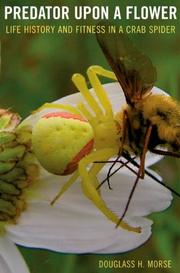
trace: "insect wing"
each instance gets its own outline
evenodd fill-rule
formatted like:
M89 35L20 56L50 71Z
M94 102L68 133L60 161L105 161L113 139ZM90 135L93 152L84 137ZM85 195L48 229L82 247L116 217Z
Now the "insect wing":
M149 92L153 86L156 79L156 70L151 61L147 56L139 51L128 38L125 34L121 34L117 33L113 34L108 34L108 30L106 28L106 33L104 34L101 33L97 34L97 39L100 46L105 56L116 76L123 90L128 104L133 105L137 101L141 99L143 95Z

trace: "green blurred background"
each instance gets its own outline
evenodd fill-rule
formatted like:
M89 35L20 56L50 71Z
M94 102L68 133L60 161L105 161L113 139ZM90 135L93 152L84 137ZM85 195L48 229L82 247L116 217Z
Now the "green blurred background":
M73 73L80 72L84 74L88 66L95 64L102 65L108 67L107 63L96 42L95 35L61 34L51 35L53 34L41 35L36 34L28 35L8 35L4 33L5 22L1 18L1 41L2 61L0 83L0 97L1 107L11 107L13 111L20 113L22 117L26 117L31 111L46 102L55 100L65 95L71 94L76 91L70 80ZM60 272L64 273L85 272L89 273L96 272L100 273L105 272L128 272L133 269L98 269L98 259L136 259L165 259L172 260L173 267L170 269L137 269L141 272L178 272L180 269L180 250L179 237L180 233L178 203L176 196L171 208L164 212L152 216L155 222L151 239L143 246L138 249L125 254L113 255L71 255L55 253L43 250L37 250L20 247L20 250L25 258L30 268L32 273ZM157 86L167 91L177 99L180 99L180 76L179 72L180 58L180 40L179 19L175 21L140 21L136 22L130 21L128 24L142 24L176 25L176 34L137 34L132 37L136 43L152 60L157 69L158 75ZM149 1L143 1L139 0L131 1L109 1L103 0L95 1L71 0L62 1L58 0L50 1L1 1L1 17L4 4L17 5L68 5L72 7L75 5L108 5L112 7L119 4L123 9L125 5L175 5L179 8L179 0L173 1L166 0L162 1L153 0ZM178 191L180 191L180 183L178 183L180 176L180 165L177 159L170 160L166 159L154 166L154 169L163 175L164 181ZM32 22L24 21L23 24L49 24L56 25L67 24L71 25L82 24L93 25L98 23L89 18L87 21L76 21L72 19L67 22L56 21L40 22L34 21ZM15 23L8 20L9 25ZM21 24L21 22L16 22L16 24ZM119 23L127 24L121 21Z

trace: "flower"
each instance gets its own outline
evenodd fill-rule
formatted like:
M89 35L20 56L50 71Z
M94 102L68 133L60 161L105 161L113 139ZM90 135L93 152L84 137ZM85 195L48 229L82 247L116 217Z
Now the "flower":
M49 173L40 166L40 174L36 179L36 183L33 183L27 192L26 204L26 208L21 214L16 224L10 223L6 224L5 228L5 232L1 237L1 242L4 246L0 246L0 265L3 269L2 272L28 272L26 266L20 257L13 243L29 247L50 249L50 250L68 253L118 253L127 251L138 247L147 241L151 234L151 229L152 221L144 217L150 213L166 209L170 204L172 199L171 192L159 184L149 177L145 176L144 180L139 182L125 218L126 221L133 226L140 226L142 229L141 233L130 232L120 228L116 229L113 223L106 219L106 217L82 194L80 180L76 182L57 202L54 206L50 206L50 202L54 197L61 186L67 181L67 177L54 175ZM111 209L121 216L127 202L127 198L132 187L135 176L124 167L120 172L116 173L111 180L112 190L111 192L105 184L101 189L103 198ZM115 111L119 109L122 103L121 93L117 89L117 83L104 85L109 97L113 105ZM81 95L78 93L59 99L56 103L76 105L82 99ZM45 109L28 117L21 125L33 126L42 114L56 109ZM152 164L161 158L158 156L153 156L149 155L146 164ZM107 165L99 175L100 182L107 173Z

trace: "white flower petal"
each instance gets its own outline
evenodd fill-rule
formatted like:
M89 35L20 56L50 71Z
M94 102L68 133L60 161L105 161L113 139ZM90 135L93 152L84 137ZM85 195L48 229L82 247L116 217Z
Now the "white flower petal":
M151 229L152 221L151 221L148 219L138 217L136 218L134 217L128 220L132 220L133 223L137 222L142 228L143 226L142 233L143 234L135 234L126 232L122 233L122 236L120 240L113 241L111 245L108 245L108 247L101 250L95 253L107 254L110 253L119 253L128 251L132 249L134 249L143 244L148 240L151 234ZM123 252L122 250L123 248Z
M127 215L142 216L148 215L149 213L164 210L170 205L172 198L171 192L163 186L159 184L151 178L146 175L144 180L140 179L137 186L130 204ZM112 210L117 212L121 216L124 208L127 202L129 194L133 186L136 176L129 171L125 168L123 168L110 178L110 182L113 190L109 190L107 183L104 184L101 188L101 194L105 201ZM34 186L33 191L38 193L37 196L33 196L33 200L37 202L41 199L50 203L57 193L62 185L67 181L69 177L63 176L59 176L53 175L43 170L41 177ZM58 203L61 204L67 204L69 201L72 205L76 203L77 209L82 210L87 207L82 205L87 202L87 198L83 196L80 180L77 180L59 200ZM106 165L98 176L99 181L103 181L107 174L108 170L108 166ZM147 170L155 176L161 181L161 179L156 173L151 170Z
M133 226L141 226L142 230L141 234L126 231L120 228L116 229L114 224L107 220L105 216L82 194L79 181L70 188L52 208L50 202L59 188L59 184L62 182L60 177L45 173L43 179L37 183L37 189L42 197L44 194L44 202L40 201L31 201L27 209L22 215L17 226L12 225L8 227L8 233L11 239L17 243L33 247L45 248L61 252L80 253L86 253L90 252L97 253L107 253L124 252L128 250L136 248L145 242L151 234L151 226L152 222L139 216L148 214L153 211L157 211L165 208L170 204L171 196L168 190L157 184L153 181L146 179L140 182L135 192L136 196L132 202L125 220ZM107 190L106 184L102 188L102 194L108 205L118 212L122 212L127 200L128 191L132 185L132 174L125 173L114 176L112 180L113 191ZM102 179L103 173L107 173L107 170L100 175ZM66 180L62 177L63 182Z
M11 242L7 236L0 236L0 273L29 273L28 267L27 266L25 262L18 249L12 241Z
M144 179L140 179L138 183L130 203L127 214L127 218L129 219L129 216L144 216L154 212L163 210L170 206L172 200L172 196L170 191L151 178L146 175ZM120 173L114 175L111 184L113 190L109 190L107 185L104 185L101 192L104 199L110 208L120 216L123 214L128 198L135 181L136 176L130 172L126 170L121 170Z
M139 182L126 216L125 220L133 226L141 226L142 230L140 234L129 232L120 228L115 229L115 225L111 222L93 205L91 201L84 196L81 190L80 181L77 181L58 201L55 206L51 207L50 202L59 190L60 184L63 185L68 178L53 175L48 173L42 169L42 176L32 190L38 192L37 196L33 196L34 201L29 201L28 208L20 217L18 225L8 225L8 235L16 243L33 247L37 247L50 249L61 252L82 253L87 253L91 252L98 253L107 253L124 252L136 248L145 242L151 234L151 226L152 222L142 217L152 212L162 210L169 206L172 198L170 192L149 178ZM111 180L114 190L110 191L105 184L102 188L102 195L107 205L121 217L128 199L129 194L136 178L123 167L122 173L115 174ZM118 83L111 83L104 86L113 105L114 111L118 111L125 101L123 93ZM77 93L53 102L56 103L69 104L74 106L82 100L81 94ZM34 124L42 115L48 112L54 111L55 109L46 109L31 116L23 122L25 123ZM147 165L151 164L159 160L159 156L152 158L146 160ZM99 176L100 182L103 178L107 173L107 165ZM154 88L154 92L162 92L158 88Z
M163 158L164 158L164 156L156 154L150 153L152 152L147 152L146 157L145 163L145 167L149 167L153 165L159 161ZM140 160L137 161L140 162Z
M91 252L95 253L99 252L104 253L123 252L137 247L145 242L151 234L151 221L149 221L136 218L136 222L133 218L132 222L138 225L141 220L142 232L139 234L126 231L120 228L115 229L115 225L108 221L94 208L88 209L90 208L76 211L76 204L71 204L69 206L58 206L54 208L51 208L48 203L32 203L27 212L23 214L17 226L8 226L8 234L11 239L18 244L31 247L46 248L56 251L72 253L87 253ZM83 205L86 206L86 205L83 201Z

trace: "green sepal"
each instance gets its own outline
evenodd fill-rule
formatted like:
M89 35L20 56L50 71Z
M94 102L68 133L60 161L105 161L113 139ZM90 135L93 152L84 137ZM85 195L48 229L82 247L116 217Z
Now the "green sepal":
M0 132L0 145L8 143L13 141L16 137L16 135L12 132L8 132L2 131L4 132Z
M14 183L17 181L14 181L20 178L24 178L22 179L26 178L25 173L23 168L16 167L12 169L12 170L7 173L1 175L0 177L1 179L6 181L9 182Z
M4 151L0 152L0 161L8 161L12 160L10 161L21 159L24 153L26 148L22 145L18 145L18 146L11 148L5 148Z
M7 127L11 120L11 115L7 114L5 114L1 116L0 119L0 130L1 130Z
M2 212L8 214L10 216L15 216L16 214L16 207L10 202L3 199L0 199L0 212Z
M15 220L19 217L20 213L25 209L26 205L27 191L23 190L29 187L37 178L39 174L39 168L37 164L36 159L34 155L31 151L31 142L32 130L30 126L24 125L19 125L20 119L18 115L11 112L7 110L0 109L0 223L3 222Z
M21 191L17 189L14 185L6 182L2 180L0 180L0 193L5 193L13 195L20 195Z
M5 213L4 213L0 211L0 237L2 233L3 224L5 224L5 222L11 219L11 217Z
M0 175L5 173L11 170L12 170L12 169L15 165L17 163L13 162L1 162L0 165Z
M5 109L0 109L0 130L5 130L3 129L9 130L13 130L19 123L21 118L20 117L18 114L11 112Z

